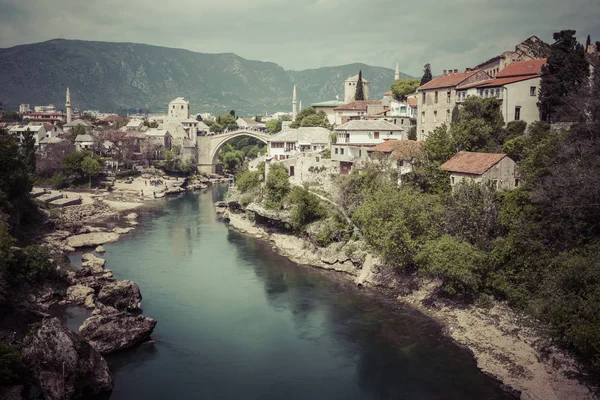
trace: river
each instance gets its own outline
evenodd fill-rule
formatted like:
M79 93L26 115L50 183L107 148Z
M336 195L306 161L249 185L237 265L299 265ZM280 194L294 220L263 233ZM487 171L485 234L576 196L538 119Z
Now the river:
M349 284L332 273L299 266L274 253L268 244L232 231L216 219L213 204L224 196L224 188L214 188L202 193L188 193L178 198L164 201L164 206L143 216L139 228L121 242L105 245L107 267L113 270L117 278L134 280L143 291L143 314L159 321L153 335L154 342L107 358L116 382L111 399L378 399L508 399L513 397L502 391L497 383L478 370L472 356L443 336L437 324L419 313Z

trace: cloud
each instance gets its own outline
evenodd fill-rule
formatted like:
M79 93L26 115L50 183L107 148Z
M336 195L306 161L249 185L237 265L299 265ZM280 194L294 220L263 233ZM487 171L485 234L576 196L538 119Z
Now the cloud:
M58 38L146 43L212 53L232 52L246 58L275 62L287 69L300 69L360 62L393 68L397 60L403 72L420 77L424 63L431 63L435 74L445 69L472 66L513 47L534 33L547 42L552 42L552 33L561 29L576 29L582 41L589 32L594 40L600 40L600 9L594 0L457 0L450 2L423 0L418 2L402 0L373 0L369 2L354 0L232 0L225 1L189 0L99 0L92 2L76 0L0 0L0 48Z

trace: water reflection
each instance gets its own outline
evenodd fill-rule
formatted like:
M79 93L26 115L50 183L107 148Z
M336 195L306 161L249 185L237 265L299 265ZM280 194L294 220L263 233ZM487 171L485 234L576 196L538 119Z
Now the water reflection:
M390 305L381 299L320 271L298 266L272 252L269 244L233 232L216 220L213 203L221 198L222 188L165 201L163 209L152 219L140 218L141 224L135 235L128 235L125 240L105 246L107 263L119 279L130 279L138 283L144 296L144 314L159 321L153 336L156 343L109 357L117 383L112 399L156 399L173 398L248 399L501 399L510 397L499 390L498 385L478 371L472 358L440 335L439 327L428 319L410 309Z

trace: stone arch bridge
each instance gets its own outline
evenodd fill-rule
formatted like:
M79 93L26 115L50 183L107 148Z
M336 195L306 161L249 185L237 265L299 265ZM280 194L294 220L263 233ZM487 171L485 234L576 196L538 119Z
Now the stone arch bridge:
M261 141L266 144L267 144L270 135L259 131L241 129L235 131L207 136L197 136L198 156L198 170L201 172L214 173L217 162L217 155L220 149L230 140L242 136L251 137Z

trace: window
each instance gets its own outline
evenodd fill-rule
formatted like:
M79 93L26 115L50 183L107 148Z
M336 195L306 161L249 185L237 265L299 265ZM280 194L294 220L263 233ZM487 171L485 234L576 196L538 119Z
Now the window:
M316 161L317 163L320 162L320 157L316 157Z
M492 184L493 188L498 189L498 181L499 180L495 179L493 181L492 179Z
M451 178L451 184L454 185L455 183L455 178L453 175Z
M399 168L404 166L404 160L399 160L401 159L397 160L397 167L399 167Z
M343 155L344 153L344 148L340 148L340 154Z
M450 121L450 110L447 110L446 113L446 121Z
M184 108L183 104L181 107L182 111Z
M313 146L313 151L316 151L317 150L317 146Z
M485 92L484 97L486 97L487 98L489 94L489 90L487 89L485 89L484 94Z
M530 96L536 96L536 88L537 87L534 86L530 87Z
M519 106L515 107L515 115L514 119L515 121L519 121L520 120L520 116L521 108L522 107Z
M404 123L404 119L401 119L401 125L405 124Z
M359 149L359 157L363 156L362 155L362 150Z
M448 91L447 94L447 103L450 103L451 101L451 91Z
M379 139L379 132L374 132L373 135L374 135L374 139Z
M519 179L517 179L519 178L515 179L515 187L518 187L519 185Z
M437 91L435 92L434 103L438 103L438 93Z
M284 147L284 143L282 142L271 142L271 148L282 148Z
M434 114L433 122L437 122L437 111L434 111L433 116Z
M335 154L338 154L338 149L336 146L335 150Z
M496 88L495 91L495 97L499 97L500 93L500 89L498 88Z
M426 102L426 94L424 91L422 94L422 104L425 104Z
M425 122L425 112L422 112L421 117L421 121L422 123Z

